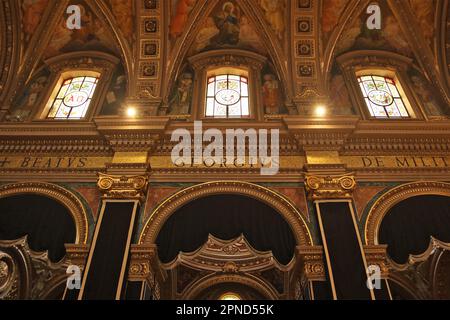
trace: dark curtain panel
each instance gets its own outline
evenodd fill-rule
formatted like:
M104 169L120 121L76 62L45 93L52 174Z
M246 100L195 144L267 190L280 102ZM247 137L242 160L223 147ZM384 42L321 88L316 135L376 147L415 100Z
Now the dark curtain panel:
M135 224L132 220L134 206L134 202L107 202L98 234L94 251L89 269L84 272L88 272L83 297L84 300L108 300L115 299L120 277L124 255L127 248L128 233L131 224Z
M337 297L339 299L348 299L371 300L370 292L366 284L367 276L362 255L350 209L349 202L330 202L328 203L320 203L320 212L327 245L329 254L331 267L333 274Z
M408 199L394 206L385 217L381 225L379 233L379 243L388 245L388 253L396 263L406 263L410 254L418 255L424 252L428 247L432 236L444 242L450 242L450 197L429 195L431 196L420 196Z
M234 239L243 234L254 248L260 251L272 251L280 263L287 264L293 259L296 242L290 227L280 214L269 206L254 199L248 197L232 195L217 195L196 200L186 205L168 219L160 233L157 240L159 255L162 262L166 263L175 259L179 252L193 252L206 243L209 234L224 240Z
M60 261L65 255L64 243L74 243L76 236L76 228L75 223L69 211L60 203L52 199L37 195L20 195L11 197L0 199L0 240L15 240L27 235L29 244L32 250L40 252L48 250L50 259L54 262Z

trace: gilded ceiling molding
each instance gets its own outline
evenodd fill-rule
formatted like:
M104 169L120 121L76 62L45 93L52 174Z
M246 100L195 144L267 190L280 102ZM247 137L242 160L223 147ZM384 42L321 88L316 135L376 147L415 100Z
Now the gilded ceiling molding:
M436 8L436 18L437 16L435 27L437 35L437 44L436 44L439 69L444 73L443 76L446 81L447 87L450 91L450 42L446 39L449 39L450 27L450 13L449 15L450 1L448 0L438 1Z
M407 39L419 63L422 67L424 72L439 91L447 104L450 104L450 97L447 86L443 83L443 79L437 70L436 65L435 56L432 50L428 44L418 23L410 23L413 21L417 21L415 15L410 6L396 0L387 0L388 3L394 15L397 19L401 28L404 32ZM436 39L436 34L434 38Z
M416 196L431 195L441 195L450 197L450 184L444 182L422 181L420 182L414 182L401 185L389 191L381 196L372 206L368 215L365 227L365 241L367 245L378 245L378 234L382 221L391 208L403 201Z
M324 176L306 175L305 186L310 198L313 200L336 199L345 199L352 198L353 192L356 187L356 182L355 177L351 175L337 176Z
M180 191L167 199L154 210L145 225L140 235L139 244L154 244L160 231L169 217L186 204L197 199L213 195L224 194L234 194L246 196L253 198L267 204L280 213L291 227L298 245L308 246L313 244L312 237L304 218L294 205L281 195L267 188L252 183L236 181L219 181L215 182L210 182L193 186Z
M35 69L38 65L41 57L44 51L51 39L53 35L51 31L56 29L57 24L66 11L69 0L60 0L58 1L49 1L47 8L37 29L32 38L24 55L19 69L15 72L11 88L4 100L5 107L10 108L14 98L32 76Z
M323 84L326 85L329 83L332 74L331 70L333 66L335 54L336 47L344 32L356 19L358 19L361 14L373 0L349 0L344 10L341 15L340 19L341 19L332 34L329 41L323 51L323 61L321 61L321 65L323 65L322 75L323 77Z
M254 276L248 274L244 275L240 274L233 274L225 273L223 274L213 274L205 277L199 280L187 287L184 294L180 300L192 300L197 299L200 294L205 290L219 284L234 283L241 285L247 286L252 288L268 299L273 300L278 300L279 293L277 294L276 290L272 288L260 279Z
M2 118L2 110L4 106L3 103L7 94L16 75L14 71L17 69L20 62L20 49L21 45L20 36L20 28L19 19L20 15L17 1L9 0L2 0L0 3L0 121Z
M60 203L68 209L75 223L76 229L76 236L75 243L80 244L86 244L88 239L88 226L87 213L85 207L75 194L55 184L36 182L26 182L24 183L16 183L4 185L0 187L0 199L13 196L27 194L35 194L44 196L52 199Z
M134 72L133 65L133 51L129 44L128 40L132 41L135 39L126 39L123 34L114 17L111 11L103 1L93 0L85 0L86 2L97 16L97 17L103 21L114 36L115 41L117 42L118 48L120 48L120 54L121 58L124 63L125 71L128 80L127 83L129 84L133 83L132 76ZM130 94L131 85L127 85L128 94Z

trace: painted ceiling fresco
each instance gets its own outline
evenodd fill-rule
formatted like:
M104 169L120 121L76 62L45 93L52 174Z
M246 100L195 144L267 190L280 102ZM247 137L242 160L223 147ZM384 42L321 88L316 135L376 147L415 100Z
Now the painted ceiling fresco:
M447 48L448 32L447 12L443 12L443 0L407 0L400 2L385 0L374 1L381 7L382 26L381 30L369 30L366 26L368 1L340 0L171 0L164 1L152 0L78 0L55 2L47 0L20 0L18 16L21 35L20 50L20 63L30 68L28 75L22 77L29 87L38 79L42 82L42 67L45 60L67 53L81 51L93 51L111 54L120 59L120 72L116 75L118 83L134 82L137 92L132 93L136 98L161 99L167 103L173 99L172 94L177 91L180 84L195 76L186 66L187 59L197 54L220 49L239 49L257 53L268 58L261 80L261 91L268 85L280 90L273 94L286 96L290 99L302 99L312 95L318 97L326 95L332 100L334 113L345 115L354 114L345 80L336 62L336 58L345 53L357 50L377 50L395 53L411 59L414 67L408 72L412 85L434 114L443 108L441 102L432 102L434 94L429 88L438 82L442 82L441 89L449 85ZM78 5L81 10L82 29L69 30L66 26L67 15L63 10L62 2L68 5ZM434 71L429 67L441 65L443 71ZM107 113L114 113L114 108L109 106ZM288 109L281 108L280 114Z

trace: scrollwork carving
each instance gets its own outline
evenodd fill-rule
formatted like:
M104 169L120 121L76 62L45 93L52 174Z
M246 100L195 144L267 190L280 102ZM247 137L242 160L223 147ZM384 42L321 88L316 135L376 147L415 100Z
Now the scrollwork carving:
M97 185L102 193L104 198L115 199L142 199L146 192L148 184L148 177L144 176L122 176L108 175L99 173L99 177Z
M342 199L351 198L354 190L356 186L356 182L354 177L350 175L338 176L316 176L308 175L305 182L306 184L306 188L308 192L310 197L314 200L329 199Z

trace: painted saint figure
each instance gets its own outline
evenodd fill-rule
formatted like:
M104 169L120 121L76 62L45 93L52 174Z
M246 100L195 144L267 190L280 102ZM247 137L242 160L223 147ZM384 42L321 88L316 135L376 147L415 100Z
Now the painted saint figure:
M283 39L285 28L284 5L284 0L261 0L261 5L265 13L265 16L267 21L279 39Z
M263 92L263 102L265 109L266 114L273 115L280 114L280 100L281 96L280 91L279 82L273 74L265 74L264 77L264 82L262 90Z
M170 34L173 38L177 38L183 33L188 21L189 15L192 9L196 2L196 0L179 0L176 6L176 14L172 17L172 21L170 25Z
M169 102L170 110L170 115L185 115L189 114L192 97L193 75L187 72L182 75L178 81L178 86L171 99Z
M214 17L215 22L217 27L220 31L219 34L212 39L212 42L217 45L238 45L240 38L240 13L239 9L231 2L226 2L223 6L221 13Z

